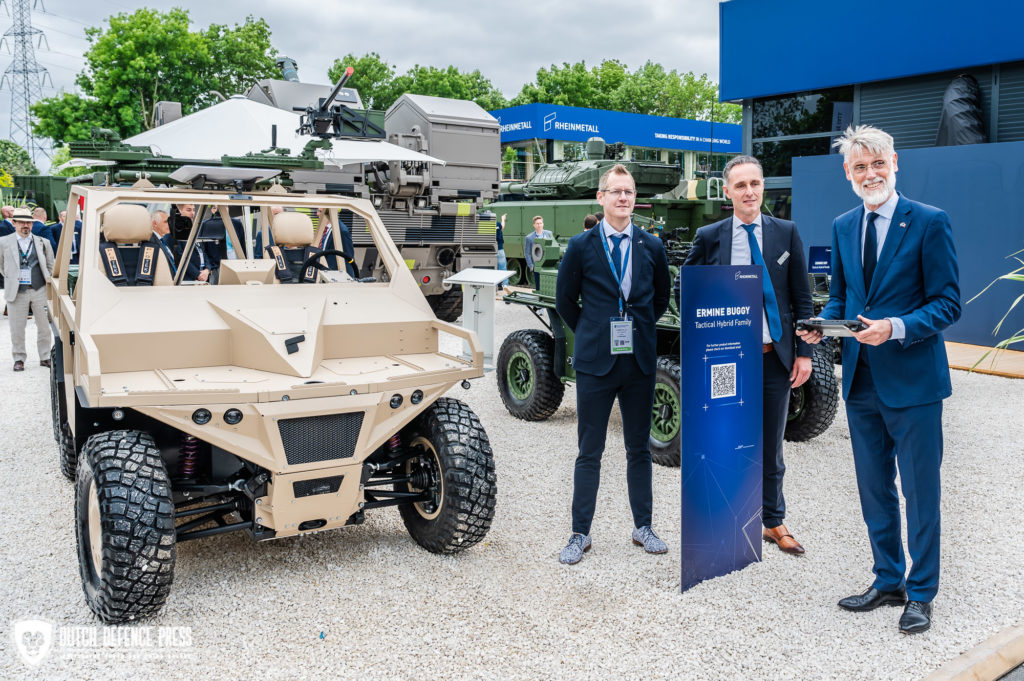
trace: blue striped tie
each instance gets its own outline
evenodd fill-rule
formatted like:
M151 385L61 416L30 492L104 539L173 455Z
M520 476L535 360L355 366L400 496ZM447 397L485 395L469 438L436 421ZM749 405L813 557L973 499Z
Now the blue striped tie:
M762 266L764 271L762 280L765 311L768 321L770 336L776 342L781 339L782 329L780 314L774 288L770 279L769 272L754 234L755 224L743 224L742 228L746 230L753 264Z

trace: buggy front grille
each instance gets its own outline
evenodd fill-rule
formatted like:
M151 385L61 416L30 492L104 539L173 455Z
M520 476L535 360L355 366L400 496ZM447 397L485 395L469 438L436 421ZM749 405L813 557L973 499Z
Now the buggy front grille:
M351 458L354 454L364 417L363 412L344 413L280 420L278 423L288 465L296 465Z

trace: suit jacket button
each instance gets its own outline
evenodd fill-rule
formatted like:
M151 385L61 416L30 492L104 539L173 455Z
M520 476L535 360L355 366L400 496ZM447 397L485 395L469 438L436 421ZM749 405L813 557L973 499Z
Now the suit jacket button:
M870 311L871 309L871 307L870 306L866 306L865 309L865 311Z

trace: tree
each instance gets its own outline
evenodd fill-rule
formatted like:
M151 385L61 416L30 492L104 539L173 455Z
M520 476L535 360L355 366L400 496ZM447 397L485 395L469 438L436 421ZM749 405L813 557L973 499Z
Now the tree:
M61 147L55 149L51 159L51 168L49 172L50 175L61 177L71 177L83 174L86 170L82 167L69 167L62 170L57 170L58 167L71 160L70 147L66 144Z
M12 176L17 175L25 175L38 174L38 170L31 157L26 150L16 143L10 140L0 140L0 168Z
M86 65L76 81L83 95L65 94L42 100L33 106L35 132L58 142L88 138L90 128L96 126L112 128L124 138L153 127L153 105L160 100L179 101L185 115L214 101L210 89L232 94L253 80L275 74L275 52L270 45L270 32L265 20L247 17L244 23L231 28L215 24L202 31L190 31L188 11L176 8L164 13L149 9L139 9L132 13L123 13L110 17L108 28L87 28L86 35L90 45L85 54Z
M531 103L543 103L599 109L616 110L642 114L736 123L742 120L742 108L734 104L718 103L718 86L704 74L698 77L691 72L681 74L674 70L668 72L659 64L649 61L631 74L623 63L614 60L605 60L598 66L587 69L585 62L538 69L535 83L526 84L511 103L515 105Z
M336 59L328 71L328 77L332 83L337 83L348 67L353 67L353 74L346 85L357 90L365 107L369 109L385 110L394 102L398 95L394 93L392 85L396 68L382 60L377 52L371 52L357 58L351 53L340 59Z
M501 92L478 70L463 72L451 65L444 68L416 65L403 74L396 77L396 67L387 63L374 51L357 58L352 53L335 60L328 72L328 76L334 83L343 75L346 68L350 66L355 70L347 85L359 91L364 107L383 110L391 106L403 93L420 94L474 101L485 109L492 110L508 105Z

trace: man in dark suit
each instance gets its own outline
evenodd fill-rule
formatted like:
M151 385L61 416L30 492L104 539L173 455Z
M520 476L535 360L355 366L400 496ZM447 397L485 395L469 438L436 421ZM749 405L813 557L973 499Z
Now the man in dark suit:
M50 241L52 250L56 253L57 245L57 240L55 239L50 226L46 224L47 216L46 210L41 206L35 208L32 212L33 221L32 234L46 238Z
M205 282L209 281L212 269L211 260L204 243L197 240L194 244L189 258L183 265L180 261L184 253L174 252L180 268L182 266L186 269L183 280ZM195 218L195 204L176 204L177 220L181 229L187 224L190 231L192 222ZM179 248L183 249L186 242L182 240L178 240L177 244ZM174 235L172 229L172 236L176 237L181 235Z
M78 244L80 243L81 230L82 224L81 220L76 219L74 229L74 235L72 238L72 251L70 264L74 265L78 264L79 260ZM51 226L51 231L54 241L59 245L67 214L66 209L59 212L59 221L55 224Z
M868 328L855 334L855 342L843 342L843 386L861 506L873 553L875 581L866 592L840 600L841 608L858 612L872 610L882 605L906 605L898 625L903 633L917 633L929 629L940 572L940 467L943 449L942 400L951 394L951 383L942 331L960 318L961 310L957 260L948 216L939 209L907 199L895 190L897 159L891 135L871 126L850 127L836 142L844 156L845 175L864 204L836 218L833 225L832 272L829 303L820 315L825 319L860 319ZM895 484L897 463L907 510L908 544L913 564L908 575L902 546L899 496ZM819 332L800 333L812 344L822 338Z
M14 212L14 207L10 205L4 205L0 210L0 214L3 218L0 222L0 237L14 233L15 229L11 218Z
M575 357L579 453L575 465L572 510L572 536L560 555L561 563L577 564L591 545L590 530L597 497L601 457L604 449L609 415L615 398L619 400L627 459L627 481L634 526L632 541L650 553L667 553L667 546L652 530L652 461L648 444L657 358L655 323L668 307L671 286L665 251L660 240L634 226L630 220L635 201L635 184L627 169L619 163L601 177L597 198L608 216L599 226L571 238L559 269L556 293L556 310L575 335Z
M761 214L764 185L762 169L758 160L751 156L736 156L728 162L723 171L726 196L732 200L734 211L731 217L700 229L684 265L734 265L761 264L765 269L762 330L763 378L763 438L762 519L764 540L774 543L783 551L797 556L805 551L783 523L785 517L783 440L791 389L807 382L812 370L812 347L803 341L797 342L794 333L795 319L805 319L814 313L803 245L794 223Z
M168 220L168 212L158 209L151 212L152 229L153 233L150 241L158 245L168 263L170 272L172 277L176 275L176 260L174 254L174 247L175 245L173 237L170 233L170 228Z
M211 207L212 217L202 222L199 236L218 235L223 232L225 238L205 244L205 252L209 255L211 270L219 271L220 264L223 259L246 259L245 251L244 228L240 219L232 217L229 222L231 229L227 228L224 224L217 207Z

